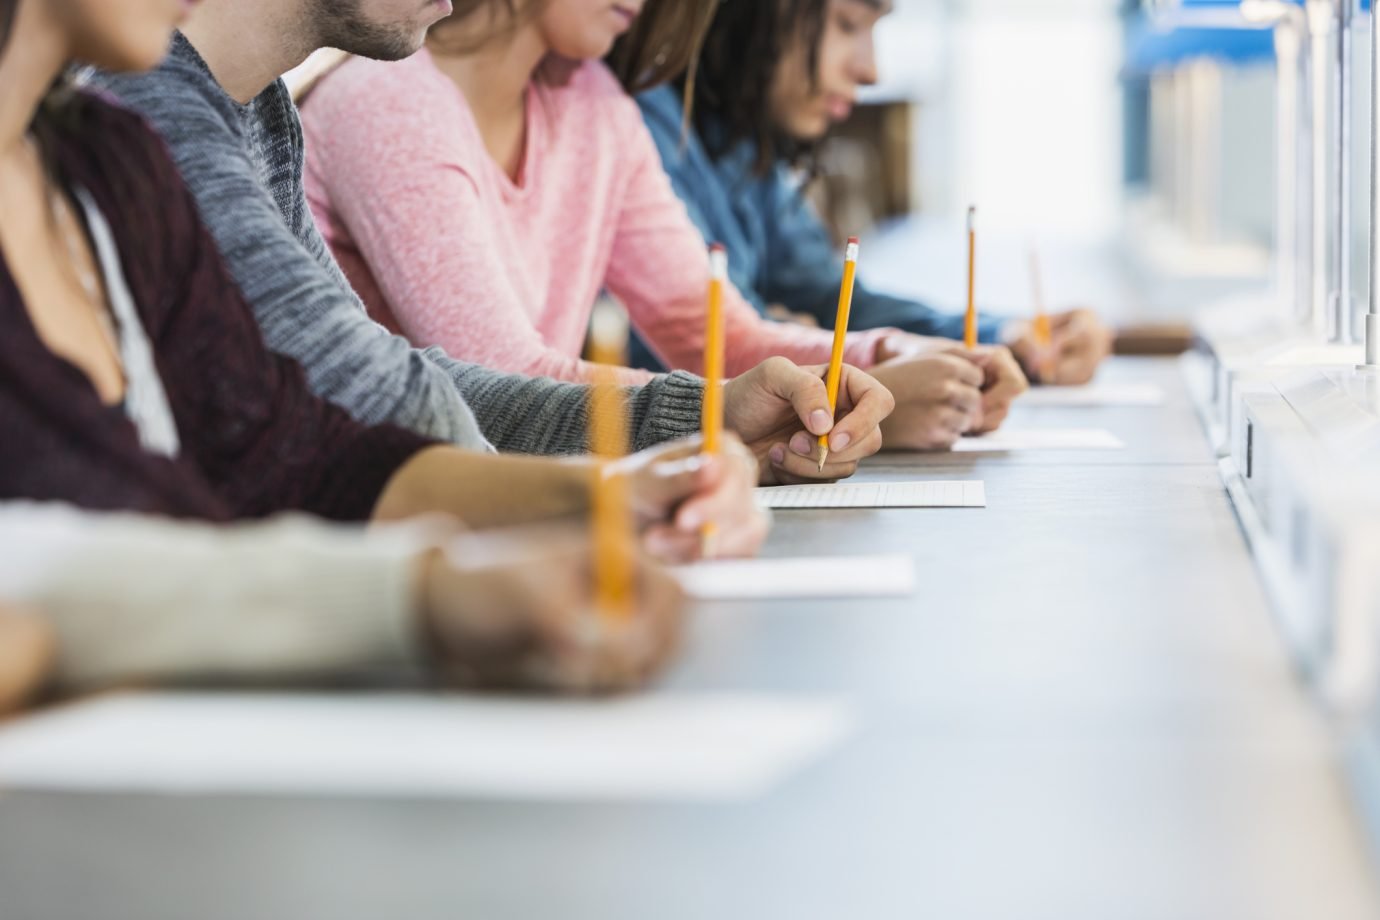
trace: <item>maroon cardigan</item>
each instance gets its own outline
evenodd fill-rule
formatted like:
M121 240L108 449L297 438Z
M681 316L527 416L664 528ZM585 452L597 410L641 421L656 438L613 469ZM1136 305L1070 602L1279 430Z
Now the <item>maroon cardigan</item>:
M392 426L367 427L310 393L300 366L267 350L254 317L227 271L161 139L137 116L100 97L82 93L64 116L53 154L63 182L87 189L113 229L128 284L150 339L181 438L182 454L173 461L143 451L134 427L121 411L103 405L85 374L42 344L0 251L0 498L64 501L92 509L128 510L219 521L261 517L278 511L301 510L332 520L365 520L388 480L409 458L433 442Z

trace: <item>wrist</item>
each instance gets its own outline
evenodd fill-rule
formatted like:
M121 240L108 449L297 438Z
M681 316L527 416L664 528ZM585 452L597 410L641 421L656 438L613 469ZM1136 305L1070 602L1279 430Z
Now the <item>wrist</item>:
M440 622L440 612L443 608L442 600L446 578L451 574L444 549L436 547L419 554L413 561L412 611L415 633L426 656L431 659L442 645L442 630Z

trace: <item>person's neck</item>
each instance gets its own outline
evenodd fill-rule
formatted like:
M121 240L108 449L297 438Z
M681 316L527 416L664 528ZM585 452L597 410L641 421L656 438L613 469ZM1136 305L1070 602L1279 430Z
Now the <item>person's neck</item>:
M251 101L282 75L303 62L316 49L316 35L310 34L298 0L204 0L180 30L202 57L217 82L230 97L242 105Z
M510 35L491 40L478 50L467 54L446 54L443 43L427 44L437 67L455 82L464 94L482 133L487 125L504 124L524 114L527 88L550 50L534 25L528 24L520 27Z
M63 70L70 56L68 39L58 24L49 17L47 3L20 3L4 53L0 57L0 86L5 88L0 95L0 155L7 156L20 150L29 127L48 89Z

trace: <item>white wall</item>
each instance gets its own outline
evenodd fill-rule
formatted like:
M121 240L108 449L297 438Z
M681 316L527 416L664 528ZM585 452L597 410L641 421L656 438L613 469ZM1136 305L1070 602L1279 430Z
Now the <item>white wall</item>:
M896 12L879 31L879 55L888 94L914 95L923 102L916 147L920 205L926 213L943 217L960 214L970 201L981 207L984 224L995 229L1036 227L1072 235L1099 235L1113 229L1120 209L1121 107L1117 76L1122 57L1122 36L1112 0L971 0L951 3L899 0Z

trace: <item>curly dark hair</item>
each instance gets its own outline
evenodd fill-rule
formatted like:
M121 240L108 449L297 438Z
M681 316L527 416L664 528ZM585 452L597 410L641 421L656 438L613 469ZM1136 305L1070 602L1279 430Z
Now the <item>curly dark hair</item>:
M763 175L783 160L813 173L817 142L803 142L784 134L773 125L769 109L771 90L780 62L797 40L807 48L807 69L813 85L817 83L820 48L825 29L828 0L723 0L704 42L697 69L679 74L675 81L687 98L687 121L705 141L710 157L720 158L744 141L752 141L757 151L756 169Z

